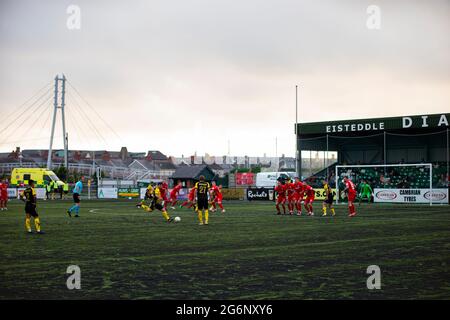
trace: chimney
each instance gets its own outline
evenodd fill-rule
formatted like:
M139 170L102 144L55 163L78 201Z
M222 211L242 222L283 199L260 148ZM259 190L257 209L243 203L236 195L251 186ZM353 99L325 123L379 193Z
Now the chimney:
M102 160L106 161L110 161L111 159L111 158L110 154L106 151L105 150L102 156Z
M126 147L122 147L120 151L120 157L123 162L125 160L128 159L128 152Z

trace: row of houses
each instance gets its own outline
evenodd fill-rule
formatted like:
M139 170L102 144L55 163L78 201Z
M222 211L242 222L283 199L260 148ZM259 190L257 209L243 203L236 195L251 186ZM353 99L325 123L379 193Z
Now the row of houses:
M279 171L295 169L295 159L283 156L278 158L270 157L248 157L224 156L218 157L207 155L203 156L175 157L167 156L158 150L151 150L147 152L129 152L125 146L119 151L98 150L94 151L84 150L68 150L68 156L69 170L77 170L85 174L94 174L94 167L101 167L106 177L137 178L171 177L176 172L182 174L192 169L185 169L189 167L200 169L206 166L219 177L223 177L236 168L240 169L245 168L261 167L266 171ZM47 162L48 150L40 149L23 150L17 149L7 153L0 153L0 174L6 174L12 167L22 166L45 167ZM64 162L64 150L53 150L52 155L52 162L56 168Z

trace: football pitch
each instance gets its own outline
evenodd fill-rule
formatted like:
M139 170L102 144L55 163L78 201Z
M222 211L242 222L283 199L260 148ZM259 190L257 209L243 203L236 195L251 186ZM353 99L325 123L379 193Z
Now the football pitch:
M135 201L96 201L82 201L81 218L69 218L65 212L72 202L66 201L40 201L38 206L44 235L25 234L23 204L18 201L9 202L9 212L0 212L0 299L418 299L450 299L450 211L448 206L363 205L357 208L359 215L348 219L346 206L337 206L337 217L321 217L320 202L315 204L315 217L275 216L273 203L253 202L225 202L227 213L210 213L210 226L198 226L196 216L191 210L179 209L170 212L171 216L181 216L181 223L165 224L160 212L148 213L134 207ZM67 290L66 281L69 276L66 272L69 265L78 265L81 271L81 290ZM381 271L381 289L368 290L366 282L369 275L366 271L369 265L378 265Z

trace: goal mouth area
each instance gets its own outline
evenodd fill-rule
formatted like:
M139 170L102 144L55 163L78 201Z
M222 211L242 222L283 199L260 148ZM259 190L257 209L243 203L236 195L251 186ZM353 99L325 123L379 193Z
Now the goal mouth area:
M433 163L414 163L412 164L388 164L366 165L336 165L336 183L335 187L336 197L336 204L346 202L345 187L343 180L345 176L355 184L357 192L357 201L363 201L360 199L369 197L369 191L372 198L367 200L376 203L428 204L430 205L437 204L448 204L448 188L440 188L433 185L438 176L433 176ZM367 183L369 187L365 186Z

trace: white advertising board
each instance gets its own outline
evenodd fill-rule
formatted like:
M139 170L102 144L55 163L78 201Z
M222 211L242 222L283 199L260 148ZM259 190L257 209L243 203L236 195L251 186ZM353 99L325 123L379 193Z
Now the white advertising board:
M430 203L430 195L432 195L432 203L441 203L448 204L448 190L443 188L437 189L433 189L430 193L430 189L382 189L374 188L374 202L397 203Z
M107 187L101 187L99 188L98 189L98 198L101 199L117 199L118 197L118 190L117 188Z

